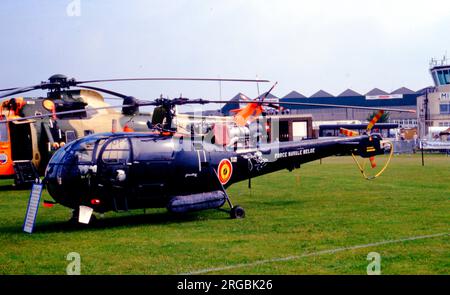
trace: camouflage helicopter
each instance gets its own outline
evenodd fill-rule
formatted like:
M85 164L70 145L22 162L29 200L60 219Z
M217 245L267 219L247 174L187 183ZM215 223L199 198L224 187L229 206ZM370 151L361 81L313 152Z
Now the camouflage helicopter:
M141 112L134 97L106 89L87 85L92 83L105 82L134 81L209 81L232 82L269 82L265 80L191 78L133 78L78 81L59 74L51 76L46 82L31 86L0 89L0 99L2 99L35 90L48 90L46 97L15 97L6 99L0 102L0 120L5 120L0 125L0 178L14 178L16 185L30 184L40 175L42 175L52 154L62 146L80 137L100 132L115 131L148 131L147 123L152 120L161 120L161 112L156 111L155 119L150 113ZM113 98L123 100L124 107L118 112L115 107L108 104L100 93L105 93ZM24 120L13 120L32 116ZM82 89L72 89L73 86Z

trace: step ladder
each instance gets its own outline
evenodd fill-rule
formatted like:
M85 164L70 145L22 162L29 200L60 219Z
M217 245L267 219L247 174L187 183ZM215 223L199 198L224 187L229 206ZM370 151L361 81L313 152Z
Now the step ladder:
M33 184L39 176L39 174L36 168L32 162L31 160L16 160L18 161L13 161L13 166L15 173L15 177L14 181L15 185L19 187L26 186Z

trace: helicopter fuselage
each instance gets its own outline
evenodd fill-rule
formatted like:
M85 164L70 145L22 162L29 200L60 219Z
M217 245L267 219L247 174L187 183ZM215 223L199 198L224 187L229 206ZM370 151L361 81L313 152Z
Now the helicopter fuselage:
M368 157L384 153L380 145L381 137L375 134L363 136L316 139L297 142L280 142L261 144L257 147L242 149L222 146L183 136L164 136L160 134L138 133L101 133L81 138L67 145L55 152L46 169L45 181L49 192L56 202L75 210L81 205L88 206L99 212L116 211L143 208L167 207L170 211L183 212L219 207L225 203L225 188L236 182L284 169L292 170L300 167L301 164L337 154L353 153ZM372 148L367 152L368 145Z

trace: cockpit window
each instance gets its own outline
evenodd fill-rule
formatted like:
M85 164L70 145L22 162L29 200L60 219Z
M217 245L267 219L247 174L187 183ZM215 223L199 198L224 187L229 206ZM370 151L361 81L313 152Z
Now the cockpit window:
M49 163L54 164L60 163L64 160L64 164L71 165L90 165L96 161L98 157L98 152L103 144L106 140L106 137L102 136L98 136L94 137L90 137L77 140L68 143L63 147L56 151ZM94 153L96 153L94 158Z
M6 122L2 123L0 123L0 142L8 142L8 132Z
M130 146L128 138L122 138L120 139L116 139L108 143L108 144L104 150L102 156L102 160L104 163L111 164L127 163L130 159Z
M97 146L95 152L95 159L98 159L99 157L100 152L103 146L107 140L108 139L102 139L98 141Z
M91 163L93 160L93 152L95 147L96 139L92 139L94 140L81 142L79 145L74 147L73 150L75 156L76 156L78 164L79 163Z

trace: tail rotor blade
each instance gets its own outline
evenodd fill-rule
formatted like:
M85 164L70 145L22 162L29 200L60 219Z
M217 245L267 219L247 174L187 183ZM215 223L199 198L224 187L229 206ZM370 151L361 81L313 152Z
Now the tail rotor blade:
M346 136L351 137L357 136L360 134L356 131L355 131L347 129L341 127L340 130L340 134L342 134Z
M378 165L376 165L375 157L373 156L369 158L371 165L372 168L374 168Z
M367 127L367 132L370 132L371 130L379 119L381 118L384 113L384 110L380 110L372 119L369 123Z

